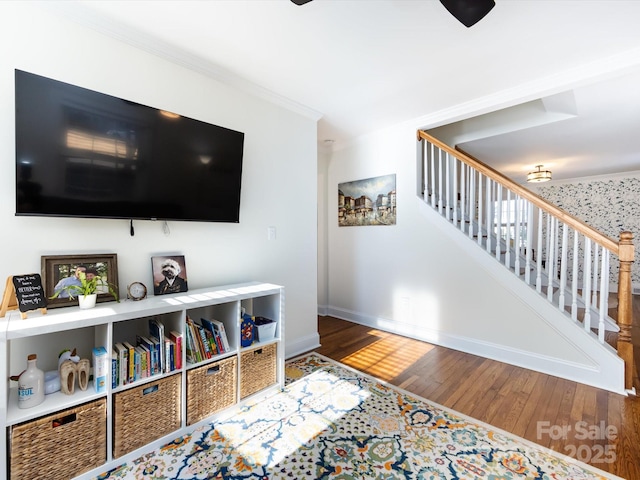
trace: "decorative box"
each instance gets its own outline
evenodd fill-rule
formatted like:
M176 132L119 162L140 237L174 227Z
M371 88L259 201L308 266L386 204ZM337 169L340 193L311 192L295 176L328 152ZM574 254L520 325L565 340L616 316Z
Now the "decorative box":
M237 358L233 356L216 362L192 369L187 372L187 425L191 425L218 412L237 403Z
M273 343L262 347L241 352L240 359L240 394L241 400L276 383L277 377L277 344Z
M257 341L262 342L272 340L275 336L277 323L273 320L261 316L257 316L253 318L255 325L257 337Z
M113 403L114 418L113 425L113 457L117 458L139 448L180 428L181 424L181 375L177 374L114 394Z
M104 463L107 457L106 440L106 398L100 399L11 427L9 444L10 470L10 478L30 479L43 478L54 480L63 480L75 477Z
M242 347L246 347L251 346L254 340L255 329L255 325L249 314L243 315L240 330L240 343Z

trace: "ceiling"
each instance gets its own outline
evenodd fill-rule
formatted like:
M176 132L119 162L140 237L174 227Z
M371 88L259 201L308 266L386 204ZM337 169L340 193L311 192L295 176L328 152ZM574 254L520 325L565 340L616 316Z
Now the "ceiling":
M41 7L52 9L86 25L215 78L280 103L318 120L318 144L339 148L372 131L408 121L429 128L475 118L448 129L463 149L520 182L536 164L543 164L554 172L554 179L640 170L640 31L637 27L640 5L637 0L499 0L486 17L470 28L463 26L437 0L315 0L300 7L287 0L202 0L198 1L80 0L42 2Z

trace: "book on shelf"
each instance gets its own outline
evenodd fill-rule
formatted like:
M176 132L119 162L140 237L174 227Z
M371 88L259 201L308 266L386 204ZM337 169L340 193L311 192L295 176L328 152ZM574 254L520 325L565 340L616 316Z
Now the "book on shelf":
M165 356L166 354L165 363L165 372L168 373L174 370L175 368L174 358L175 344L172 344L171 339L170 341L166 336L164 340L165 348Z
M201 340L195 324L191 318L187 317L187 326L189 333L191 341L191 348L195 361L194 363L200 362L204 360L203 353L203 347L201 347Z
M143 378L147 378L149 376L148 367L148 359L147 352L142 345L135 346L139 359L139 365L136 365L136 373L137 375L136 380Z
M220 353L224 353L224 349L220 339L213 325L205 319L200 319L200 323L188 317L187 318L187 325L191 342L190 348L192 358L194 358L197 362L212 358Z
M136 356L135 349L131 343L125 341L121 343L128 349L128 364L127 379L127 383L131 383L135 380L136 376L135 367L136 369L135 354Z
M225 351L220 334L220 332L216 329L214 329L213 336L218 352L223 353L225 353Z
M147 363L148 377L159 373L157 366L157 349L155 344L147 337L138 335L136 338L137 345L142 346L145 350L147 354Z
M93 379L94 389L96 393L106 392L107 384L109 361L109 356L105 347L94 347L92 351L93 369Z
M211 349L213 348L211 340L212 336L207 329L202 326L202 324L192 319L192 325L193 325L198 344L199 350L201 354L203 360L209 359L217 353Z
M119 370L118 357L118 353L114 347L111 354L111 384L112 388L116 388L119 384Z
M183 336L181 333L174 330L169 332L169 338L175 345L175 369L182 369Z
M187 323L186 325L184 338L185 340L185 355L187 363L194 364L198 362L193 340L193 336L191 332L191 325L190 327L187 317Z
M210 321L218 332L221 339L224 351L227 352L231 350L225 327L223 322L212 318Z
M193 364L197 362L193 349L193 345L190 332L190 328L187 326L185 329L184 339L185 359L188 364Z
M163 363L161 357L161 343L155 336L150 336L149 338L153 346L153 350L155 351L155 356L156 360L155 367L155 373L158 374L162 373L162 367Z
M164 325L160 320L156 319L149 319L149 329L151 337L151 340L158 342L159 346L158 352L159 354L159 363L158 367L159 372L166 372L165 361L166 361L165 344L164 340L165 336Z
M119 372L118 379L119 377L118 384L120 386L127 384L128 374L128 349L120 342L115 343L115 348L118 355Z
M201 322L204 328L206 329L208 336L211 340L212 345L212 349L215 350L215 354L221 354L226 352L227 350L223 344L219 329L213 321L205 318L201 318Z
M134 347L134 367L133 371L134 373L132 381L136 381L142 378L142 360L140 351L138 347Z

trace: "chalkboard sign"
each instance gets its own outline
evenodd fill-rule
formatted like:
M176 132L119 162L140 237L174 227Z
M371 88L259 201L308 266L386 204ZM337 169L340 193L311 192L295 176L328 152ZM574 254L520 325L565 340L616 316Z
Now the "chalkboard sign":
M43 286L40 274L29 274L25 275L12 276L12 279L15 290L19 311L24 312L47 307L47 303Z

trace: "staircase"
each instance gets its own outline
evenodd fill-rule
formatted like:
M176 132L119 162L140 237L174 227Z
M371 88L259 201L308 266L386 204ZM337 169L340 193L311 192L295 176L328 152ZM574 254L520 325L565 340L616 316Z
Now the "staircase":
M524 282L571 320L577 322L603 345L612 336L609 332L615 332L615 348L625 363L625 388L632 392L634 375L633 350L631 339L632 312L631 267L634 258L633 235L629 232L621 232L619 241L615 241L469 155L448 146L423 131L418 131L418 140L421 145L419 163L421 182L419 194L426 204L510 271L518 281ZM617 302L617 321L609 315L610 307L615 308Z

